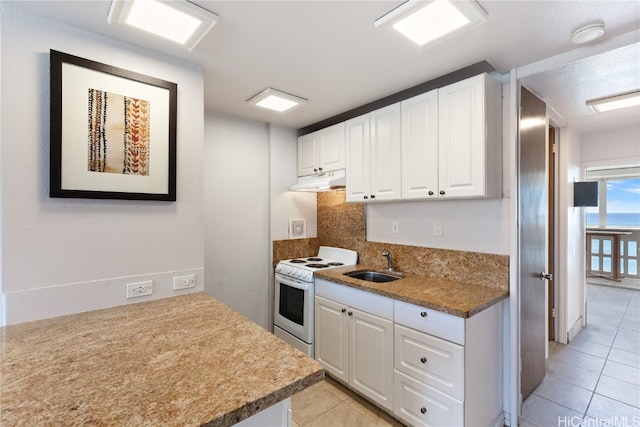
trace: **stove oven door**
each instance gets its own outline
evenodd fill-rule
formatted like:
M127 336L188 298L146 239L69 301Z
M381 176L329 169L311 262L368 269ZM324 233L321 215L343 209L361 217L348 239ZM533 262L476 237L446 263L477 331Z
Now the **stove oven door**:
M275 325L302 341L308 344L313 344L313 339L314 328L313 321L313 314L314 284L297 280L280 274L275 274L275 283L274 320Z

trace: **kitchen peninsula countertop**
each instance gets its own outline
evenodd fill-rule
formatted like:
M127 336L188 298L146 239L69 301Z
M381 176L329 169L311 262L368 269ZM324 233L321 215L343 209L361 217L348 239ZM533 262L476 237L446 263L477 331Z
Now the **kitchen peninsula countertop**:
M391 298L464 318L468 318L508 297L508 291L457 282L445 279L429 278L408 273L400 279L392 282L376 283L353 278L344 275L344 273L361 270L371 270L383 272L385 270L365 265L359 264L354 266L348 266L314 272L315 277L377 294Z
M9 326L1 328L0 397L0 425L8 427L17 425L178 426L227 426L237 423L323 379L324 371L321 365L215 299L203 292Z

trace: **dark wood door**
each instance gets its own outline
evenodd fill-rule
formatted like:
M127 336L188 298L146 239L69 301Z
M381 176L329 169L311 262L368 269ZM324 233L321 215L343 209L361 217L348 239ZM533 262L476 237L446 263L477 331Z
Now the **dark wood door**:
M546 235L546 224L548 211L546 162L547 136L546 104L526 89L521 87L519 139L518 218L519 223L520 285L521 391L523 400L532 392L545 376L546 320L546 282L539 277L545 270L547 256Z

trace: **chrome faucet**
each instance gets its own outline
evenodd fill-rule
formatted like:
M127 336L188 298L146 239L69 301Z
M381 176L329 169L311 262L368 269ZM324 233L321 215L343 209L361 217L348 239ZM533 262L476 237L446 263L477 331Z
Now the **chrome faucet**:
M386 257L387 261L387 270L389 271L393 271L393 258L391 254L385 249L383 249L382 254L382 256Z

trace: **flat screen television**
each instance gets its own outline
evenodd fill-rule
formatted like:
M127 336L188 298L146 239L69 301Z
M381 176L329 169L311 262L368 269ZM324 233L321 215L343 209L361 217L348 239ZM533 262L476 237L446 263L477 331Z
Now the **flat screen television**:
M589 181L587 182L574 182L574 207L598 207L598 181Z

